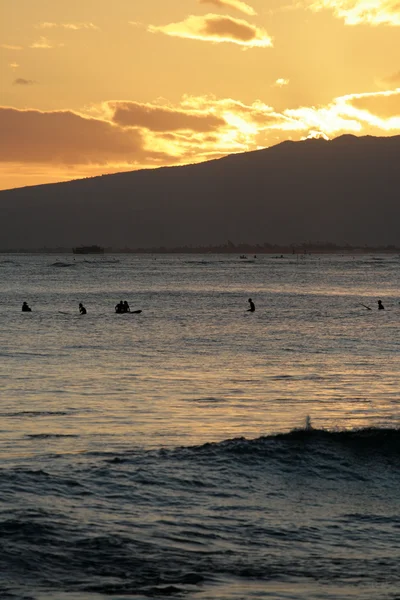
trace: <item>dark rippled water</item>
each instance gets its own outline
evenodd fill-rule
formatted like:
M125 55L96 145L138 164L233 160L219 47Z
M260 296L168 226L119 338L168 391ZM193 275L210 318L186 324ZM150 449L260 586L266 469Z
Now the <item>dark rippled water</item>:
M400 313L398 293L399 257L259 257L252 262L230 257L146 257L124 256L74 260L70 257L0 255L1 395L0 456L0 597L6 600L85 600L165 598L222 599L331 599L392 600L400 598L400 472L399 383ZM125 297L142 315L114 315L113 306ZM249 295L257 303L254 315L245 312ZM34 308L30 315L19 312L23 299ZM89 311L83 318L76 313L81 300ZM376 299L382 298L386 311L376 311Z

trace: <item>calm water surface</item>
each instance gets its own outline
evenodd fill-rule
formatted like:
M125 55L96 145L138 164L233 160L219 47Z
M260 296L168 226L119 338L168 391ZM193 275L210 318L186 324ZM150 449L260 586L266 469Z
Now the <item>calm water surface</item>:
M358 256L260 256L243 261L232 255L113 255L95 256L2 254L0 258L0 456L0 597L36 600L100 600L111 598L185 597L207 599L286 598L399 599L400 519L399 355L400 345L400 257L396 255ZM116 315L115 303L126 299L139 315ZM256 313L246 312L249 296L255 301ZM20 313L24 299L32 308L32 313ZM78 303L86 305L87 315L79 316ZM386 310L377 311L378 298Z

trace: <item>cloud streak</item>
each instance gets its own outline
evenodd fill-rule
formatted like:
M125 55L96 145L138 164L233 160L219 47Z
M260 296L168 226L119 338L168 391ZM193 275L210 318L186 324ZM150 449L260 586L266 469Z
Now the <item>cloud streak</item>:
M100 29L99 27L90 22L88 23L81 22L75 23L62 23L46 22L42 22L37 27L41 29L50 29L59 28L67 30L77 31L82 30L94 30L99 31Z
M332 10L337 18L343 19L347 25L358 25L363 24L400 26L400 7L399 0L311 0L310 4L310 8L315 11L326 9Z
M56 45L55 43L49 41L46 37L42 36L37 41L33 42L30 46L30 48L35 49L51 49L57 46Z
M200 4L210 4L222 8L230 8L238 11L250 16L253 16L257 14L253 7L246 3L240 0L199 0Z
M9 50L18 51L23 50L23 47L19 45L4 44L0 44L0 47L4 49Z
M14 80L13 85L18 85L27 86L34 85L36 82L33 80L22 78L18 78Z
M255 26L242 19L237 19L227 16L222 16L210 13L204 16L190 16L184 21L163 26L149 26L148 30L153 33L162 33L170 36L216 43L222 43L226 42L236 44L246 48L266 48L272 46L272 38L268 35L266 31Z

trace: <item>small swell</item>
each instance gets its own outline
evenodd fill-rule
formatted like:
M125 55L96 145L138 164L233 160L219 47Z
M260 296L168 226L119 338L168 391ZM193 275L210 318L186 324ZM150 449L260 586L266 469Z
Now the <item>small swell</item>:
M80 437L79 435L75 434L64 434L46 433L42 433L40 434L28 434L24 436L27 438L32 439L36 439L40 440L42 439L61 438L76 438Z
M64 268L75 267L76 265L76 263L58 262L54 262L56 263L52 263L48 266L60 268Z
M37 417L58 416L66 416L70 413L63 411L17 411L19 412L7 413L0 413L0 417L28 417L33 418Z

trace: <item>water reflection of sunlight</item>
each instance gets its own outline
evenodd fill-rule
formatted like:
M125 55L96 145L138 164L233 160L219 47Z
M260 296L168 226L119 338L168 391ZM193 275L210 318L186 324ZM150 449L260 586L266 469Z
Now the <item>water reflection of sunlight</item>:
M239 436L253 437L302 427L308 414L315 428L348 428L399 423L398 341L400 337L400 310L395 302L397 291L387 264L365 276L361 262L348 270L337 257L298 265L275 261L267 257L245 267L231 257L199 266L188 264L187 257L151 259L126 256L116 265L83 270L48 269L48 257L19 258L22 276L9 277L0 291L0 299L21 293L21 283L36 309L29 320L1 308L0 315L3 337L1 375L6 390L2 408L2 439L6 453L79 452L92 449L201 443ZM117 319L111 310L121 294L136 305L146 307L142 319ZM386 299L387 311L365 311L358 302L373 303L378 290ZM74 312L84 290L87 295L88 319L82 320ZM250 291L256 303L256 312L250 315L245 312ZM60 308L65 314L49 311L49 306ZM32 417L32 410L44 413Z

